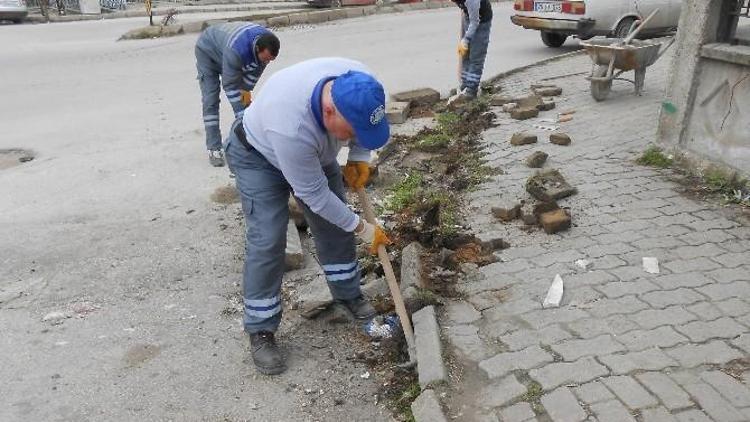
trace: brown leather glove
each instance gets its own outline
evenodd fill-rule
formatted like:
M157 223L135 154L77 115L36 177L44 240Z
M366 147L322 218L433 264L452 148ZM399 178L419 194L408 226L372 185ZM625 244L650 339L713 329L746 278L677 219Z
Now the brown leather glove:
M348 161L343 170L344 179L349 187L354 190L364 188L369 179L370 173L369 163L362 161Z

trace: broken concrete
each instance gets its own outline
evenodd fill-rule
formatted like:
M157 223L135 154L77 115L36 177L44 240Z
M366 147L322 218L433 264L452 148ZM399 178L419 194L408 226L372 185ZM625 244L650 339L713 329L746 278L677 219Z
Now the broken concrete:
M447 420L441 409L439 401L435 393L432 389L427 389L423 391L411 405L412 414L413 414L415 422L447 422Z
M524 108L535 108L539 105L542 104L543 100L540 96L531 94L533 95L526 95L528 96L517 97L513 99L513 102L517 103L519 107Z
M535 93L540 96L547 97L559 96L562 95L562 88L554 86L546 86L542 87L532 88Z
M315 317L328 308L333 302L324 274L317 274L310 283L303 284L297 287L297 292L298 296L296 304L299 306L300 314L302 317L310 319Z
M290 219L288 223L287 234L287 242L285 254L285 265L287 270L296 269L301 269L304 265L304 255L298 230L293 220Z
M411 107L424 106L430 106L440 101L440 93L432 88L421 88L413 90L397 93L391 96L394 101L401 102L405 102L409 103Z
M537 117L540 111L535 107L518 107L510 112L512 118L518 120L524 120L532 118Z
M541 168L544 164L548 158L548 154L542 151L536 151L530 155L526 160L526 165L531 168Z
M508 207L492 207L491 211L494 216L502 221L506 222L511 221L519 217L519 213L521 208L521 204L514 204Z
M296 200L293 195L290 195L288 200L289 214L290 218L294 223L295 226L300 230L306 230L308 226L306 221L304 215L303 211Z
M386 105L386 116L390 124L400 124L405 123L408 118L409 113L410 109L410 103L406 102L388 102Z
M519 213L519 217L525 225L529 226L533 226L538 224L538 217L534 214L533 209L534 207L529 203L525 203L521 208Z
M556 107L556 103L553 101L545 100L536 106L537 110L542 111L548 111L553 109Z
M499 94L495 94L497 95L493 95L490 101L490 105L493 106L502 106L506 104L514 102L513 101L513 97L512 97L508 95Z
M490 253L495 251L509 248L510 244L503 239L504 238L490 238L482 241L481 244L482 248L485 252Z
M511 137L510 141L511 145L518 146L522 145L526 145L536 143L538 139L537 135L526 132L517 132Z
M502 106L503 111L507 113L509 113L518 107L518 104L514 102L510 102L512 103L507 103Z
M402 249L400 280L400 288L403 294L409 287L423 287L421 271L421 254L424 252L422 246L417 242L413 242Z
M561 132L553 132L552 134L551 132L549 139L551 143L558 145L565 146L570 145L571 141L571 139L569 135L565 133Z
M542 202L535 204L532 208L532 214L538 219L540 218L541 214L556 210L560 208L556 202L552 201L545 201L547 202Z
M570 196L577 193L577 189L573 187L569 184L558 170L553 169L537 173L529 178L526 184L526 189L532 196L541 201L549 202Z
M547 212L540 215L539 221L546 234L553 234L570 228L571 224L571 217L567 210L562 209L558 209L553 211Z

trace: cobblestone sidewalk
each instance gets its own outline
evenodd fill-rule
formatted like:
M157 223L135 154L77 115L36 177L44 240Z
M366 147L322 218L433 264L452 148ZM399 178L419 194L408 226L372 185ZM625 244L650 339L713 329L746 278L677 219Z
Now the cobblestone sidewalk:
M484 133L488 160L505 172L473 194L470 200L473 230L487 238L505 238L513 247L497 253L501 261L481 268L460 285L468 300L445 306L440 322L456 357L465 364L464 375L452 380L452 395L443 399L453 419L518 422L523 421L746 421L750 420L749 358L750 348L750 229L716 206L684 197L669 179L670 172L635 165L634 160L654 139L659 109L671 59L665 56L647 71L645 95L635 98L631 85L616 81L610 99L598 104L591 98L587 81L578 73L591 69L586 55L575 55L511 75L502 81L504 92L513 95L527 93L530 84L546 78L564 89L556 108L528 121L515 121L497 109L499 126ZM493 218L489 208L529 198L523 186L533 171L523 161L536 149L550 154L545 168L558 168L580 193L558 202L573 212L573 228L557 235L523 231L521 222L503 223ZM541 303L556 273L565 280L565 292L560 309L541 309ZM534 125L558 125L573 138L570 147L548 143L548 132ZM510 146L510 135L523 129L539 134L539 144ZM642 269L642 257L658 257L662 273L653 276ZM541 122L563 110L576 110L572 122L557 124ZM594 265L586 271L573 265L577 259L587 259Z

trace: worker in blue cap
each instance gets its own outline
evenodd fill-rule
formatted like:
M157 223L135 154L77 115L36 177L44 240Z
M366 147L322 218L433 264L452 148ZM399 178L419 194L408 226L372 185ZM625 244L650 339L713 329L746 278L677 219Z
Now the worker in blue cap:
M341 146L349 145L349 160L342 174L352 188L363 188L369 177L369 163L371 151L382 147L390 137L389 125L385 117L385 94L382 86L362 63L344 58L319 58L305 61L281 70L268 79L262 91L234 124L225 144L227 161L236 178L246 222L246 252L243 275L244 329L249 334L254 364L261 373L272 375L282 373L287 368L274 336L282 317L281 291L288 221L288 198L291 191L303 210L313 235L319 261L323 268L329 289L335 301L342 304L359 320L367 320L375 315L374 307L362 296L355 244L355 235L370 246L371 253L376 253L378 246L389 242L381 227L370 224L351 210L346 203L341 167L336 158Z

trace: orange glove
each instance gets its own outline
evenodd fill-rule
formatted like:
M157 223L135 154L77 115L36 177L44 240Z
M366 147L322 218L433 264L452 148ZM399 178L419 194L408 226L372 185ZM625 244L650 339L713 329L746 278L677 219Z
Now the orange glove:
M469 51L469 47L468 43L464 40L461 40L458 46L457 50L459 57L463 57L467 55Z
M240 100L243 106L248 107L252 101L252 91L240 90Z
M356 235L365 242L370 244L370 254L377 255L379 246L381 245L385 246L391 243L387 236L381 227L376 225L371 224L364 220L360 220L362 224L362 229L359 231L355 231Z
M348 161L343 171L344 178L347 184L350 188L355 190L357 189L364 188L369 179L370 173L369 163L362 161Z

